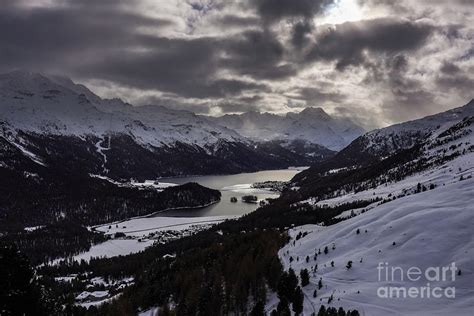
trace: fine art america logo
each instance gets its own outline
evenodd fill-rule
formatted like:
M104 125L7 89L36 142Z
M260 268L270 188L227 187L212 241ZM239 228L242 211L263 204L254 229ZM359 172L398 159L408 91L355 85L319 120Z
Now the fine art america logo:
M414 266L407 268L403 268L399 266L390 266L388 262L379 262L377 267L378 273L378 281L386 283L400 283L409 284L411 282L423 283L423 286L382 286L377 289L377 295L381 298L420 298L424 299L439 298L455 298L455 287L440 287L437 283L455 282L457 268L454 262L447 266L441 267L430 267L422 269L418 267Z

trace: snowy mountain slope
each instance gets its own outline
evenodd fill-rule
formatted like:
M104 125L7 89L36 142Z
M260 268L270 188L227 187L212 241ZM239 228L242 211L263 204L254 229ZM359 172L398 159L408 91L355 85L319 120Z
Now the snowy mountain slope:
M403 123L372 131L360 136L330 159L301 173L295 177L295 182L300 182L305 178L312 177L330 170L344 168L352 168L363 165L367 166L375 162L380 161L393 154L411 148L415 145L423 142L430 137L439 133L464 118L474 115L474 99L464 106L423 118L413 121Z
M325 212L320 207L332 207L358 201L374 201L365 207L346 211L335 217L339 222L331 226L307 225L290 230L291 240L278 254L286 269L293 268L298 275L301 268L310 270L310 284L303 288L305 295L305 316L318 311L321 305L356 309L363 315L471 315L474 304L472 285L474 281L474 237L471 232L474 222L474 209L472 205L474 194L474 117L459 117L455 120L438 120L439 128L434 128L429 137L424 140L416 156L390 167L367 181L345 185L333 186L331 193L320 194L295 202L297 206L319 206L314 211ZM455 286L455 299L446 294L440 298L419 297L393 298L398 292L397 288L391 298L384 297L386 287L420 288L427 287L428 282L432 288L439 287L444 289ZM449 267L453 261L459 270L445 280L432 280L424 276L414 282L407 278L406 271L412 266L424 271L431 267ZM267 303L267 310L271 311L279 301L273 295ZM384 267L395 268L398 274L392 279L390 269L388 280L385 275ZM332 175L342 174L350 179L349 171L343 169L330 171ZM400 279L400 268L405 271L404 280ZM346 267L351 260L351 268ZM322 288L318 283L321 278ZM379 268L382 274L379 279Z
M306 268L310 270L318 263L318 270L311 278L310 284L303 289L306 295L305 306L305 315L309 315L322 304L327 305L328 298L333 294L334 300L331 306L341 306L345 308L356 309L363 315L470 315L474 306L474 298L472 294L474 253L474 241L471 228L474 224L474 213L472 207L472 198L474 190L474 182L472 178L464 181L448 184L441 188L399 199L374 208L367 212L327 228L316 225L301 226L291 231L293 238L300 232L310 232L292 247L292 241L280 251L280 257L286 268L292 267L295 271ZM429 299L413 298L399 299L379 298L376 291L380 287L388 286L423 287L428 281L423 278L418 282L403 281L396 279L392 282L378 281L378 262L388 262L389 266L400 267L406 271L411 267L418 267L423 271L429 267L446 267L454 261L463 274L445 282L431 282L432 287L456 287L456 298ZM318 249L323 250L326 245L330 249L328 254L320 254L315 262L313 256ZM321 277L323 286L313 299L313 293ZM352 268L346 269L347 261L353 261ZM309 263L305 261L306 256L310 256ZM334 260L334 268L330 265ZM295 259L290 263L290 257Z
M288 113L284 116L267 113L252 112L248 112L238 115L226 115L219 117L210 119L222 125L233 129L237 131L242 135L258 140L303 140L313 144L318 144L326 147L332 150L339 150L344 147L364 132L363 129L348 119L336 118L331 117L321 108L307 108L299 113Z
M177 175L230 173L287 167L291 165L305 165L324 158L327 151L321 150L321 155L313 156L283 148L279 143L261 148L236 132L190 112L174 110L161 106L147 106L135 107L117 99L103 100L84 86L75 84L68 78L18 71L0 75L0 137L9 147L20 149L9 163L2 161L4 167L13 168L13 162L26 158L45 167L72 170L82 170L86 173L106 175L116 179L128 179L135 177L142 179ZM31 172L17 163L16 169Z
M442 186L456 182L462 177L465 178L471 176L474 171L473 157L472 153L474 150L474 139L472 128L474 121L474 117L465 118L459 123L453 125L447 129L438 130L427 140L422 148L421 155L414 160L422 170L411 175L393 182L392 175L403 169L403 165L388 170L380 176L370 179L373 183L383 184L373 188L365 182L360 185L366 189L361 191L357 190L347 191L344 189L333 192L334 197L327 197L323 200L315 198L311 198L305 201L309 203L316 204L321 206L326 205L332 206L359 200L366 200L374 198L387 199L411 193L419 189L419 185L425 186L426 188ZM344 171L344 169L329 172L333 175Z
M366 144L364 150L374 154L387 153L412 146L415 142L430 134L437 129L442 129L459 121L465 117L474 115L474 99L465 105L457 108L419 119L394 125L369 132L360 137L365 138Z
M173 110L160 106L134 107L117 99L104 101L83 86L75 84L67 78L49 77L36 73L14 72L0 75L0 117L3 122L19 130L41 133L82 136L92 134L100 137L104 135L118 133L126 133L142 144L154 146L168 145L178 142L190 144L205 145L214 144L221 140L243 142L248 141L233 131L213 123L190 112Z

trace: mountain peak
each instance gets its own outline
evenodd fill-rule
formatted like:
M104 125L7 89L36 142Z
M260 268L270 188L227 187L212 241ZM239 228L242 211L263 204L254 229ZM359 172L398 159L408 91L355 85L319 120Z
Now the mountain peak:
M302 114L312 114L325 115L330 116L324 110L323 108L319 107L308 107L306 108L299 113Z
M301 116L309 118L327 121L329 121L333 119L333 117L326 112L323 108L319 107L308 107L306 108L297 114L301 117Z
M96 95L84 85L78 84L68 77L60 75L47 74L36 72L20 70L16 70L6 73L0 75L0 87L4 90L17 95L18 90L31 95L49 93L54 92L58 93L61 91L68 94L83 95L91 102L96 103L100 103L100 98Z
M36 82L43 82L49 80L46 76L40 73L36 72L27 71L21 70L15 70L10 72L6 73L0 75L0 80L9 82L14 83L22 83L29 82L27 83Z
M313 144L317 144L328 148L332 150L339 150L344 147L357 137L364 133L363 129L348 119L333 118L320 107L309 107L300 112L289 112L285 115L280 115L269 113L246 112L240 115L224 116L210 119L221 125L236 130L239 134L252 139L267 141L268 140L303 140Z

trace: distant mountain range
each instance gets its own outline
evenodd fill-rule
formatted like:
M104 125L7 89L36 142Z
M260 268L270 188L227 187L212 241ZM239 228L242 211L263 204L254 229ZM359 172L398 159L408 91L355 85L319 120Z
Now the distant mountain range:
M240 134L254 140L261 141L278 140L287 142L296 140L308 142L308 143L321 145L332 150L337 151L343 148L356 138L366 131L348 118L337 118L329 116L322 108L316 107L309 107L298 113L289 112L285 115L278 115L269 113L249 112L238 114L226 115L219 117L209 117L210 120L234 130Z
M68 170L80 170L87 173L105 175L115 179L141 179L180 175L233 173L311 164L333 155L333 151L312 141L308 142L295 139L290 142L270 141L244 136L208 117L198 116L191 112L174 110L161 106L133 106L118 99L102 99L83 86L76 84L67 78L20 71L0 75L0 139L3 149L3 155L9 155L9 162L3 161L0 167L12 168L13 152L17 153L35 164Z

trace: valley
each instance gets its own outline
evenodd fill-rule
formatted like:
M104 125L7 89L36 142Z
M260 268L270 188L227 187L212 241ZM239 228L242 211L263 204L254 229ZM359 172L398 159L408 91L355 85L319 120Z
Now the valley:
M472 243L474 175L474 101L445 112L365 133L351 121L333 118L318 107L284 115L253 113L212 118L158 106L135 107L119 100L101 99L86 88L67 79L22 72L0 75L0 239L4 266L21 266L25 271L7 275L16 280L29 273L37 276L22 285L37 294L46 314L85 315L152 315L156 314L197 315L247 314L262 315L328 314L340 310L339 315L424 315L467 314L474 304L470 287L474 280ZM453 278L432 285L456 290L456 299L408 298L389 300L378 295L379 287L409 286L421 288L427 283L376 279L380 263L406 270L414 266L420 269L449 266L454 261L460 272Z

